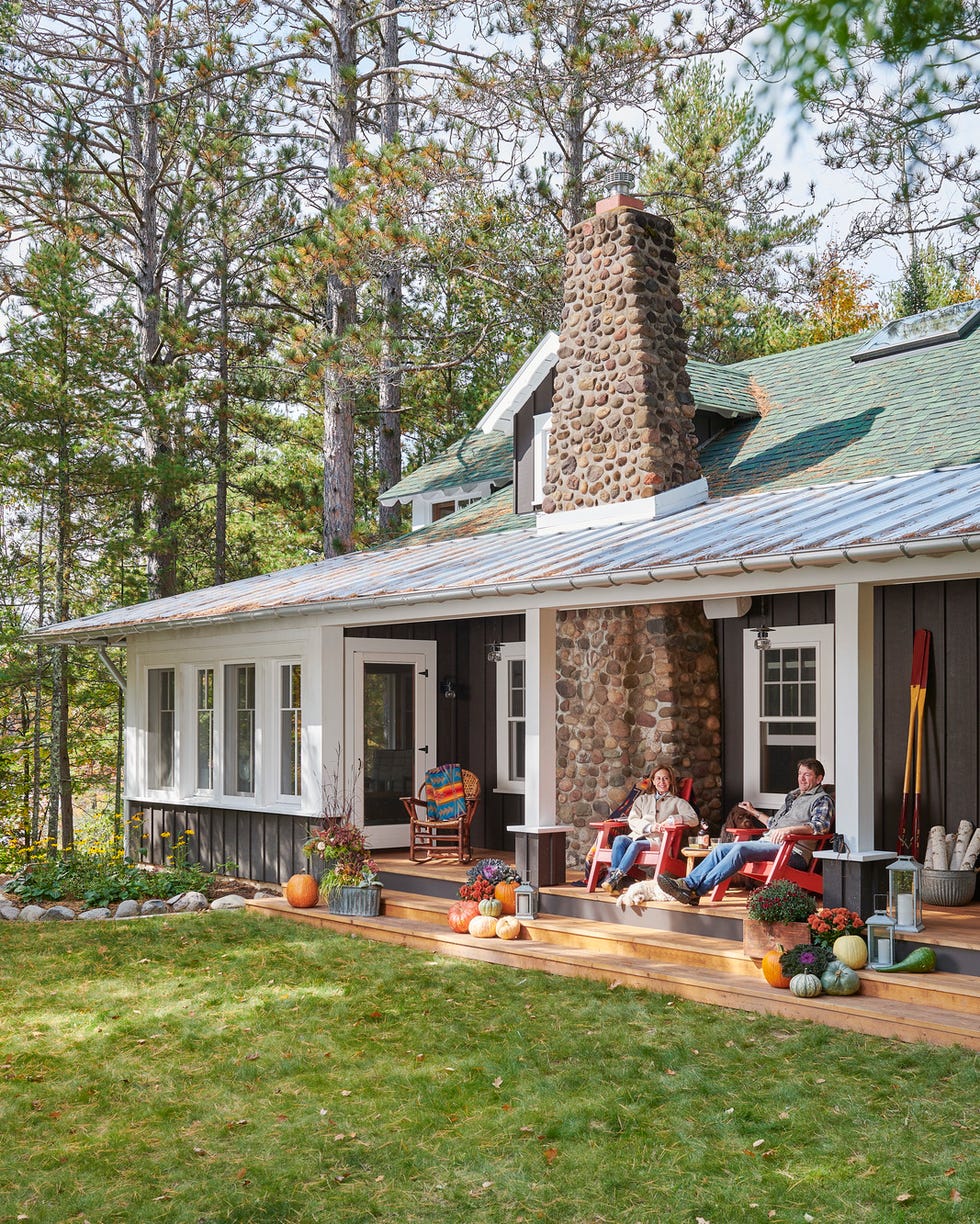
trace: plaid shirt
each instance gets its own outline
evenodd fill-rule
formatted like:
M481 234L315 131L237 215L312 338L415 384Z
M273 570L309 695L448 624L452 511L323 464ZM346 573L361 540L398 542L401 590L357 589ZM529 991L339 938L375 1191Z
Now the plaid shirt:
M807 792L796 789L788 793L781 808L768 822L768 830L783 827L790 827L801 824L809 824L815 835L830 832L834 818L834 808L833 799L819 785Z

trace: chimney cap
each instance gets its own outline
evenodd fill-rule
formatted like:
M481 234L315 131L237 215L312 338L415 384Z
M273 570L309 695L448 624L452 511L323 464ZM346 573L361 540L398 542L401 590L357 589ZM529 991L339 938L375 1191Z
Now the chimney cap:
M611 195L616 194L630 195L633 191L634 185L634 175L630 169L623 167L610 170L604 177L603 184L607 194Z

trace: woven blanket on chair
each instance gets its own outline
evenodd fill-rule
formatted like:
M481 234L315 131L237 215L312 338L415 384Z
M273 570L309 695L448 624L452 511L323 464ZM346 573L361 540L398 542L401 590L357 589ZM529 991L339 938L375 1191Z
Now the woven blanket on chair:
M466 804L461 766L457 764L440 765L425 774L425 794L427 810L427 820L440 822L460 819L465 814Z

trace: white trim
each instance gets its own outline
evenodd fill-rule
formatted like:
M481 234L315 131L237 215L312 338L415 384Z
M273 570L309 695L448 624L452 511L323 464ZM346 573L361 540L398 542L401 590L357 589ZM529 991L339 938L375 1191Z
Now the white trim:
M559 337L552 331L548 331L502 391L475 427L486 434L496 431L509 434L512 430L513 420L516 413L544 380L548 373L556 364L558 359Z
M835 622L836 764L837 776L846 782L846 789L839 789L835 799L835 831L842 834L852 854L874 851L876 842L874 771L869 765L874 759L875 718L874 713L874 587L840 583L835 589Z
M552 421L551 413L536 415L533 419L532 460L532 507L540 508L543 498L543 488L547 478L547 467Z
M555 825L557 778L556 737L557 704L556 681L556 615L554 611L528 608L525 615L526 676L526 774L524 823L535 828Z
M536 530L540 534L576 531L583 529L651 521L664 518L707 502L709 497L707 480L703 477L647 498L613 502L567 510L536 514Z
M768 631L773 648L812 646L816 648L817 695L815 756L821 760L826 770L825 781L830 785L835 779L834 624L775 627ZM781 792L763 792L761 788L760 765L761 741L760 737L761 709L760 665L765 653L755 649L756 629L744 629L743 634L743 710L743 788L747 797L758 806L766 808L780 808L786 794L796 786L795 775L788 778Z
M495 664L496 714L496 770L494 790L499 793L524 794L526 788L527 752L527 656L525 642L501 643L500 658ZM509 663L515 660L525 661L525 707L522 719L525 737L525 778L518 780L509 778L509 760L510 754L509 731L511 719L509 697L510 693L509 676Z

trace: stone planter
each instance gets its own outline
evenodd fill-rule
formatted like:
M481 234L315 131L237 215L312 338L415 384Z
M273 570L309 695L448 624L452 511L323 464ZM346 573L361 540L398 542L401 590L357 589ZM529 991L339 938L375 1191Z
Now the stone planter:
M781 946L786 951L797 945L811 942L811 931L808 923L766 923L746 917L743 921L743 952L748 957L760 961L768 950Z
M378 884L363 886L343 886L330 890L327 897L328 911L333 914L348 916L378 916L380 912L382 885Z

